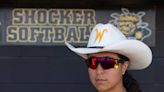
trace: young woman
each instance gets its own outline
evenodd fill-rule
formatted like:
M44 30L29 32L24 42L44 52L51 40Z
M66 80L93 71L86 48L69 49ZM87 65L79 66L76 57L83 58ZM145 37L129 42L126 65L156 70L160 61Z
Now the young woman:
M116 27L111 24L97 24L93 29L90 35L90 37L88 43L87 48L74 48L73 46L66 42L67 47L76 53L84 58L85 58L85 63L87 64L88 68L89 77L91 81L91 83L95 86L98 91L99 92L141 92L138 85L136 80L130 75L127 72L128 68L130 70L136 70L143 69L147 67L151 64L152 58L152 53L150 49L147 45L140 41L136 40L130 40L125 37Z

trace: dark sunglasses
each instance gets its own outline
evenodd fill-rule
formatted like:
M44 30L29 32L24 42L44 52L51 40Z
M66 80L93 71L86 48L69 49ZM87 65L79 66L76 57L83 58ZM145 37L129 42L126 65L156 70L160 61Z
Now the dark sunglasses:
M117 68L118 68L119 64L119 63L123 63L126 61L122 59L116 59L109 57L91 57L85 60L85 61L88 67L88 68L95 69L96 69L99 63L101 64L99 65L101 65L103 69Z

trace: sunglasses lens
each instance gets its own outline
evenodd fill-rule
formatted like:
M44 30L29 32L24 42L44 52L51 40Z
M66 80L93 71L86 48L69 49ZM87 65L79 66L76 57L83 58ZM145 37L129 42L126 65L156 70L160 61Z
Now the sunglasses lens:
M98 64L96 58L90 58L86 60L87 66L92 69L96 69Z
M93 57L86 60L86 62L88 67L92 69L96 69L98 65L99 62L103 68L103 69L107 69L114 68L114 67L116 63L115 59L104 57L97 57L99 58L95 57Z
M102 62L101 63L102 68L103 66L103 69L107 69L114 68L114 66L116 63L114 59L110 59L106 60Z

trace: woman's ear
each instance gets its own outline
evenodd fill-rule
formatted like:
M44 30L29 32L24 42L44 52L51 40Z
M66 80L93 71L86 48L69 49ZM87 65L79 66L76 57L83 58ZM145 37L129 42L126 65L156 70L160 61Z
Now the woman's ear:
M126 61L122 64L122 74L124 75L129 65L129 63L130 62Z

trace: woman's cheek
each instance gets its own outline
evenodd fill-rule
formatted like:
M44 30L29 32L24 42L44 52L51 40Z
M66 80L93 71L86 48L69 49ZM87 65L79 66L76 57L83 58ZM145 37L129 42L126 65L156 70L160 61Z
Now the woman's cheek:
M90 81L93 82L91 83L95 85L96 73L94 70L90 69L88 69L88 70Z

